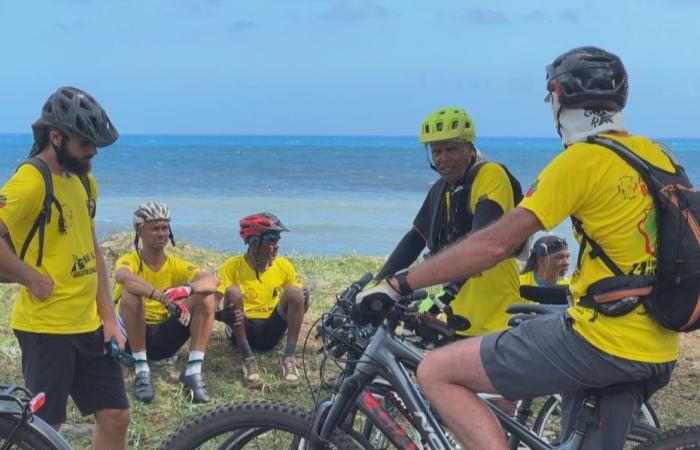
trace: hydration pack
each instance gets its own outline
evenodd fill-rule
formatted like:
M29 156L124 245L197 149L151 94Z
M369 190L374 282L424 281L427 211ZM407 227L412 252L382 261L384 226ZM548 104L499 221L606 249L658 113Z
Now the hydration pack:
M581 252L587 242L591 247L590 257L599 257L615 276L601 280L590 287L580 304L592 307L603 314L613 316L624 314L635 308L639 302L644 303L648 312L667 328L674 331L690 332L700 327L700 193L691 184L684 169L665 147L661 146L675 167L675 173L668 172L648 163L618 141L600 136L589 136L587 142L608 148L637 170L647 185L655 203L657 228L656 255L657 259L655 273L652 277L631 276L623 273L619 268L605 253L602 248L583 232L580 221L573 218L574 226L583 236Z

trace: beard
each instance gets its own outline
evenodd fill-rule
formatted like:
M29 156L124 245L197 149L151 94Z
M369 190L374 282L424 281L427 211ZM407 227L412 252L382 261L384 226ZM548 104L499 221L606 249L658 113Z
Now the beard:
M71 173L81 176L87 174L91 169L91 159L80 160L71 154L64 141L56 151L58 163L66 170Z

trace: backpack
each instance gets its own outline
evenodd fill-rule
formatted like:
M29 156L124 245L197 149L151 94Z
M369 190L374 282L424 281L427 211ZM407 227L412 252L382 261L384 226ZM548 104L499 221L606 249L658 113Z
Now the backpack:
M670 173L648 163L618 141L600 136L589 136L587 142L608 148L637 170L647 185L653 197L656 208L657 234L656 252L657 260L655 273L652 277L632 276L625 275L595 242L583 233L581 224L572 218L575 227L583 236L581 254L586 241L591 245L591 257L599 257L616 276L599 281L621 288L621 292L632 294L618 301L623 301L639 294L648 311L662 325L670 330L688 332L700 328L700 193L691 184L684 169L673 156L670 150L660 145L674 166L676 173Z
M30 244L35 235L38 233L39 245L37 259L35 264L37 268L42 265L45 231L45 226L51 222L52 214L52 205L58 211L58 225L60 234L66 232L62 208L60 204L54 195L53 190L53 184L50 170L45 162L41 159L37 157L32 157L18 165L17 171L22 165L29 164L36 168L42 176L45 187L45 194L42 208L29 232L22 246L18 255L19 259L24 260ZM85 189L88 197L88 212L91 218L95 217L96 208L94 199L92 195L92 191L87 174L79 176L81 183ZM8 234L4 238L8 245L15 254L17 253ZM5 283L13 281L0 278L0 282Z

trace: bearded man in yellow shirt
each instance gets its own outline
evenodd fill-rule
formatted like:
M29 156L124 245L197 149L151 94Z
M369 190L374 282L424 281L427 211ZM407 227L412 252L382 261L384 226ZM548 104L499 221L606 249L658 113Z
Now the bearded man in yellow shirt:
M626 388L600 392L599 421L583 441L583 449L623 449L631 419L638 413L642 400L669 382L679 351L679 334L662 326L628 290L606 292L609 299L615 294L627 311L611 311L589 303L594 292L600 292L605 283L619 278L598 251L590 250L594 240L630 283L654 275L657 228L655 220L656 205L640 173L607 148L586 141L588 137L602 135L622 143L643 160L668 172L676 172L670 156L657 144L644 137L629 134L622 126L622 112L628 96L627 72L618 56L595 47L580 47L560 55L547 68L547 99L550 103L558 131L566 148L543 169L519 206L491 226L477 232L406 273L399 273L382 286L358 295L358 301L398 299L399 293L476 274L507 258L528 236L543 229L550 230L570 216L579 221L583 231L579 262L570 285L575 304L564 314L543 315L509 330L454 343L429 353L418 369L418 379L427 398L448 427L466 448L507 449L504 435L494 415L475 393L497 393L512 400L566 392L563 408L564 436L571 428L585 397L584 389L624 384Z
M90 171L92 159L100 148L110 146L118 137L118 132L99 103L84 91L71 87L62 87L49 97L42 109L41 117L33 124L34 144L29 156L39 158L38 164L49 168L54 198L49 201L52 219L45 223L43 232L32 234L38 217L47 212L43 210L47 187L38 165L23 164L0 191L0 236L8 238L15 249L22 249L23 261L16 255L4 239L0 239L0 276L22 285L14 303L10 324L16 334L22 353L22 367L26 385L33 392L46 392L46 403L37 414L56 429L65 421L67 400L70 394L82 415L95 414L95 426L92 447L98 449L125 449L127 428L130 420L129 407L120 365L105 353L105 346L114 341L122 351L125 340L118 327L111 296L105 260L94 231L94 216L98 187Z

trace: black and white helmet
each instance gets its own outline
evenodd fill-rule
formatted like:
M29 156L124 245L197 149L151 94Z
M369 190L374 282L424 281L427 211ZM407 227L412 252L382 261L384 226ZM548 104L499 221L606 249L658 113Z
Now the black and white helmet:
M168 207L164 203L155 201L150 201L139 205L133 214L133 224L136 231L141 226L147 222L158 220L164 220L171 221L171 216Z

